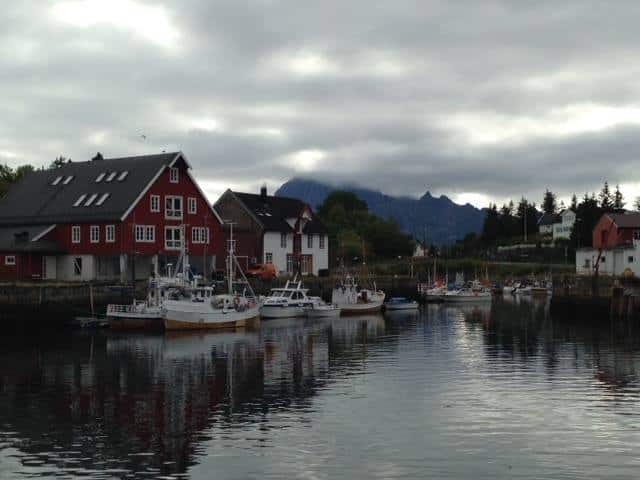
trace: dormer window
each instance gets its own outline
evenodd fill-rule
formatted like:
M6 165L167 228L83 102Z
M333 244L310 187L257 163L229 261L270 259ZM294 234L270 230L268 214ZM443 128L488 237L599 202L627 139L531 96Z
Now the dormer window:
M75 177L72 175L67 177L66 177L63 183L65 185L69 184L73 179Z
M98 175L95 180L96 183L100 183L103 179L105 177L106 173L103 172Z
M104 193L98 200L96 203L96 206L101 206L106 200L110 195L110 193Z
M114 172L110 173L108 177L107 177L105 181L108 182L110 182L116 177L117 173L118 172Z
M73 205L74 207L78 207L85 199L87 195L86 194L82 194L76 201Z
M128 171L125 171L121 172L117 179L118 181L122 181L127 177L128 173Z
M98 195L99 194L92 194L85 203L84 206L89 206L94 202Z
M51 184L52 185L58 185L62 179L63 178L62 176L58 176Z
M177 168L170 168L170 182L173 183L178 183L179 181L179 169Z

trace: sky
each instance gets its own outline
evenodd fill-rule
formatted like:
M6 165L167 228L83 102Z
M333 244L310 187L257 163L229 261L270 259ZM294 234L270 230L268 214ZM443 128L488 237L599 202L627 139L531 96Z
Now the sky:
M606 178L613 185L619 183L629 205L640 192L640 173L636 159L640 145L640 92L637 31L640 3L632 1L403 1L346 0L236 1L191 0L148 2L137 0L68 0L51 2L26 0L4 4L0 12L0 163L46 165L60 154L78 161L89 159L99 150L106 158L181 149L194 168L194 174L212 202L227 188L256 192L263 182L272 190L291 177L300 176L335 183L354 183L393 195L421 196L426 191L478 206L524 196L539 203L547 187L567 202L571 194L598 191Z

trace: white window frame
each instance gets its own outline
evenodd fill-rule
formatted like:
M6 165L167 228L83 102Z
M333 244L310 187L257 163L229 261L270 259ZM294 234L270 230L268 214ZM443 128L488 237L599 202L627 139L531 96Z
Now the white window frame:
M171 167L169 171L169 175L170 183L179 183L179 169L175 167Z
M280 244L280 248L287 248L287 234L285 233L281 233Z
M135 225L135 239L136 243L155 243L155 225Z
M167 195L165 198L165 219L174 220L179 220L183 219L184 204L182 196ZM180 200L180 209L175 209L175 205L174 201L178 199ZM173 205L173 209L169 209L167 203L169 201L171 201ZM179 216L174 213L179 212ZM169 212L173 212L170 216Z
M106 225L105 228L105 239L106 243L114 243L115 241L115 225Z
M319 249L324 249L325 247L325 236L321 234L320 236L319 234Z
M180 250L182 247L182 242L184 241L182 227L165 226L164 231L164 244L165 250ZM176 231L180 232L180 239L178 240L173 239L169 240L167 237L167 233L170 231Z
M197 214L197 199L194 197L188 197L188 213L191 214Z
M16 259L15 255L6 255L4 259L4 264L7 266L15 266L16 264Z
M265 255L265 263L269 264L273 264L273 253L269 252L266 252Z
M79 226L72 226L71 233L71 239L73 244L77 244L81 243L81 227Z
M160 211L160 195L151 195L150 198L150 211L154 213L159 213Z
M192 232L191 241L194 244L209 244L209 227L192 227L191 234Z
M100 241L100 227L95 225L91 225L93 226L90 226L90 243L99 243Z
M312 234L308 234L307 237L307 247L308 249L312 249L313 247L313 239L314 235Z

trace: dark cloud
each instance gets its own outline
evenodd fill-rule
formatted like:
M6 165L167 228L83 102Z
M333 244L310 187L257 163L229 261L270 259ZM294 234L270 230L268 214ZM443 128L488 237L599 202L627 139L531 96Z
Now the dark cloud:
M294 175L305 175L337 183L354 182L393 194L420 195L428 190L451 195L473 193L499 200L524 194L536 199L547 186L566 196L596 189L605 178L623 184L629 194L636 194L635 156L640 120L636 35L640 6L634 2L608 2L414 1L374 2L361 0L314 2L262 0L247 2L193 0L157 2L113 0L107 10L97 2L71 0L44 4L38 1L9 3L0 13L0 162L46 164L59 154L85 160L98 150L109 156L180 148L186 153L212 197L224 186L254 188L265 180L272 187Z

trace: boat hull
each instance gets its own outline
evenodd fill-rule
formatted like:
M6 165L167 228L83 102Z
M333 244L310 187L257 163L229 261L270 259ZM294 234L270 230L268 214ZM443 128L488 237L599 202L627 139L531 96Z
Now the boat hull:
M370 302L372 303L352 304L338 305L341 309L342 314L349 315L353 315L371 313L380 312L382 308L383 302Z
M412 302L405 304L401 305L385 304L385 310L390 311L399 311L418 310L419 306L417 302Z
M306 310L306 314L308 318L337 318L341 315L341 311L340 307L335 309L319 310Z
M127 305L109 305L107 309L107 320L110 328L117 330L161 330L163 327L163 316L160 307L146 307L142 309L136 309L135 307Z
M188 308L183 305L179 305L174 308L168 303L165 307L164 320L164 326L165 330L197 330L248 327L253 326L258 324L260 317L260 309L257 307L249 308L243 311L228 310L226 311L211 311L206 309L206 305L195 303Z
M470 303L491 302L493 298L489 295L446 295L444 301L447 303Z
M303 316L305 315L305 310L301 307L295 306L267 305L262 305L261 317L265 319L276 318L289 318Z

